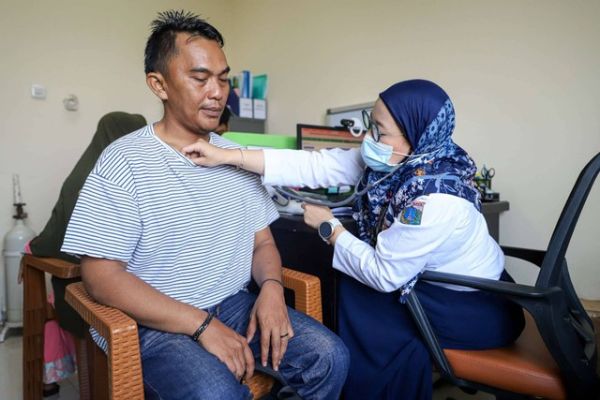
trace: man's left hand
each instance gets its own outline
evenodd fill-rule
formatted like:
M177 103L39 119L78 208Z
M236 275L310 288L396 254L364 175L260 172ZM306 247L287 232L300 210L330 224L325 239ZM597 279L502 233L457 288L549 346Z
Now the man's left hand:
M283 286L274 281L268 280L263 283L258 297L251 312L249 324L246 335L248 342L252 340L258 326L260 330L261 358L261 364L266 367L269 351L271 348L271 359L273 369L277 371L281 361L286 351L288 342L294 335L293 329L288 314L283 294Z

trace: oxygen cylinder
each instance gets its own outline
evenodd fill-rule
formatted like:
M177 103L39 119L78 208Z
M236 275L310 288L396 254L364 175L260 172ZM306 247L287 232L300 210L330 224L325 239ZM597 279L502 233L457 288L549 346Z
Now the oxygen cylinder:
M16 208L16 212L14 216L15 222L11 230L5 235L3 243L3 253L5 273L4 274L4 280L5 298L3 302L6 309L5 315L0 315L1 322L5 322L2 332L0 334L0 343L5 338L7 328L13 327L22 326L23 294L23 290L22 286L18 284L18 278L20 263L24 249L26 243L35 236L35 232L26 225L24 221L27 217L27 213L24 212L25 203L22 201L20 187L19 177L15 174L13 177L13 204Z
M20 264L25 244L35 237L35 232L26 225L23 218L18 213L15 217L15 223L12 229L5 235L4 240L3 252L5 269L6 299L6 322L14 324L22 324L23 297L23 286L18 284L18 276Z

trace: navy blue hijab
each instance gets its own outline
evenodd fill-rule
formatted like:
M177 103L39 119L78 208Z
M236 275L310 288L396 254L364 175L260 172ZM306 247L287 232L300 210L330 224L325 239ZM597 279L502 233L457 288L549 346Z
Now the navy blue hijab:
M451 136L455 126L455 115L452 103L445 91L434 83L426 80L409 80L394 84L383 92L379 96L411 145L412 155L394 174L369 190L356 204L356 215L360 239L374 246L379 232L389 227L403 210L417 197L433 193L443 193L453 195L469 201L480 211L480 195L473 182L476 171L475 163L464 150L453 142ZM361 185L374 182L384 177L386 173L368 169ZM402 294L408 293L416 281L416 277L402 288Z

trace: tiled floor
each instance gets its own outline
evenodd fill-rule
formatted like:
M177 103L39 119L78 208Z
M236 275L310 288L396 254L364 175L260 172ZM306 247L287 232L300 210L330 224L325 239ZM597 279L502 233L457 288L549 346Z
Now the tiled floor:
M433 396L433 400L493 400L496 398L492 395L480 392L473 395L467 394L458 388L456 387L447 386L438 389L434 391Z
M22 379L22 337L13 334L8 336L4 342L0 344L0 399L13 400L17 400L22 399L23 386ZM79 399L77 376L75 375L64 381L60 382L60 389L59 394L44 398L46 400L75 400Z

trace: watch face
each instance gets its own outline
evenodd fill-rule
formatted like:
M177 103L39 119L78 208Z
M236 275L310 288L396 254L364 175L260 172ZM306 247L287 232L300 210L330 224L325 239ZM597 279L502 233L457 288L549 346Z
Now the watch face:
M318 230L319 234L322 238L326 239L330 238L333 232L333 231L332 227L330 223L326 221L321 223Z

